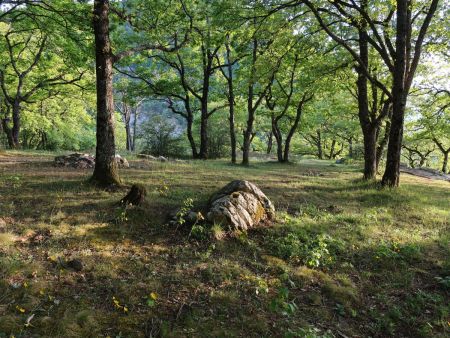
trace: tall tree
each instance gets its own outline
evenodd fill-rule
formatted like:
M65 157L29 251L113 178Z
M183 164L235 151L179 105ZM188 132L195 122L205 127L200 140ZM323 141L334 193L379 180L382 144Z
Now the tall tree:
M302 1L313 13L320 25L329 36L349 52L367 78L381 89L392 103L393 108L388 147L386 168L382 181L383 186L395 187L399 185L399 169L406 101L420 58L424 41L429 27L438 7L439 0L423 1L412 7L412 2L408 0L397 0L395 4L387 3L379 6L374 9L370 8L365 0L360 3L343 1L343 0L329 2L329 7L323 7L308 0ZM347 39L341 37L331 28L332 24L328 23L324 17L330 17L330 6L334 10L331 15L340 19L333 22L344 23L359 30L364 35L364 39L373 49L384 63L392 78L392 85L390 89L380 81L372 76L363 54L358 53ZM391 33L393 24L395 27L395 33L393 37ZM395 44L391 41L395 37Z
M104 186L121 183L115 158L116 152L114 128L115 123L114 118L113 81L113 56L111 47L109 21L110 4L108 0L95 0L93 10L93 23L95 42L96 78L97 108L96 161L92 179L96 183Z

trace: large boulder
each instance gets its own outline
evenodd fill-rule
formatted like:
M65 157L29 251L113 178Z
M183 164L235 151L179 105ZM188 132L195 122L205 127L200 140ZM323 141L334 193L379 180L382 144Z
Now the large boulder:
M209 210L207 214L207 219L211 222L216 223L234 230L246 230L264 222L274 219L275 215L275 209L272 203L262 191L255 185L249 181L241 180L236 180L229 183L210 198L209 203Z

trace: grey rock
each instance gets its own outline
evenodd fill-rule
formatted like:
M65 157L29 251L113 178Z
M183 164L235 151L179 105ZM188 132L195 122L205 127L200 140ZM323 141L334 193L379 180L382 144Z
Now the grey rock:
M123 157L117 154L115 155L115 159L120 169L121 168L129 168L130 166L128 161Z
M210 198L209 203L209 211L206 218L211 222L227 226L234 230L245 230L258 225L265 221L269 221L275 219L275 209L272 203L262 191L255 185L248 181L240 180L236 180L229 183Z

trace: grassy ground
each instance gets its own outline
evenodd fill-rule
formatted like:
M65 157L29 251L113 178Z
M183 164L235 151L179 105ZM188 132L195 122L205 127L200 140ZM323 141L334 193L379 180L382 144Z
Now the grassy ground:
M358 168L311 160L289 165L259 163L247 168L230 165L223 161L180 163L147 163L143 161L131 161L132 168L121 170L121 175L127 184L142 183L149 189L145 206L123 209L115 203L126 194L126 189L113 192L96 190L86 183L91 171L53 168L50 155L17 153L0 154L0 320L0 337L147 337L156 336L179 337L272 337L448 337L450 330L449 290L450 286L449 236L450 212L450 183L402 175L402 187L396 191L380 190L375 184L361 182ZM254 181L271 199L277 208L277 222L272 225L220 239L221 231L200 228L189 234L190 230L166 225L168 213L192 198L197 209L202 209L209 195L234 178ZM64 263L71 259L80 259L85 267L78 273Z

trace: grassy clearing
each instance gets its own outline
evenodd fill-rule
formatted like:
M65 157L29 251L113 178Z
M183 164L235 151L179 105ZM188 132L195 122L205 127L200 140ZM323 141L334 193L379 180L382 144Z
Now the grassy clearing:
M395 191L381 190L374 184L360 181L357 166L335 166L331 162L310 160L290 165L258 163L248 168L230 165L223 161L180 163L149 163L133 160L131 169L122 170L121 174L127 184L142 183L148 190L147 202L142 207L123 209L116 204L127 191L108 192L95 190L85 182L91 171L53 168L49 154L8 153L0 156L0 246L0 337L121 337L168 336L224 337L239 336L264 337L352 337L371 336L446 337L450 332L449 290L450 286L449 236L450 212L450 187L448 183L403 175L401 188ZM274 201L278 213L276 224L225 238L220 228L204 229L195 236L189 236L189 229L166 226L167 214L192 197L198 210L203 207L211 193L235 178L252 180ZM70 259L80 259L85 267L80 273L63 264Z

